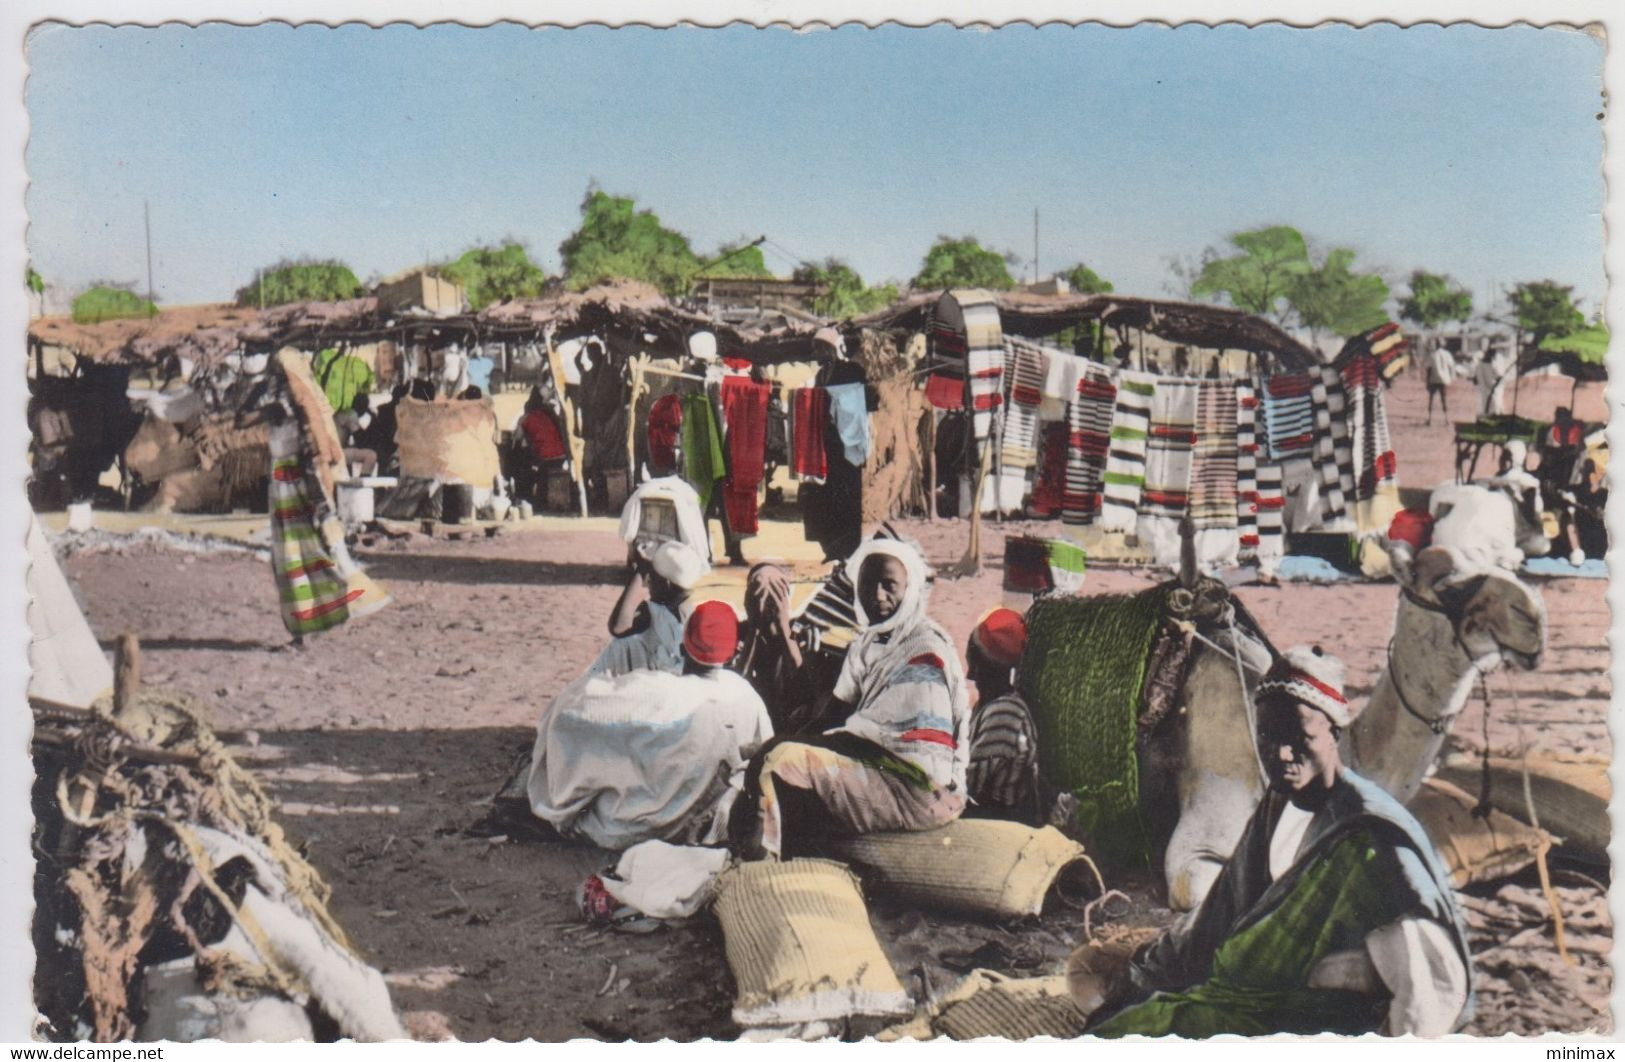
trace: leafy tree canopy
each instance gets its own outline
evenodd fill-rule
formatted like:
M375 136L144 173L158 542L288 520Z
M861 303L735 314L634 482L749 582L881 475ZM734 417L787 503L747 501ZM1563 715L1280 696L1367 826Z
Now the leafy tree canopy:
M1193 296L1201 297L1224 294L1237 307L1251 313L1282 315L1278 305L1286 299L1294 278L1311 270L1306 242L1299 231L1288 226L1272 226L1231 235L1230 242L1243 253L1222 259L1216 251L1210 254L1190 289Z
M126 287L107 283L101 283L93 286L73 300L71 308L72 319L79 324L92 324L114 319L152 317L158 312L154 303L137 295Z
M1072 291L1083 294L1109 293L1114 290L1113 284L1101 277L1093 270L1082 262L1061 274L1067 281Z
M1473 305L1471 293L1453 283L1448 277L1418 269L1412 272L1409 281L1410 294L1400 306L1400 317L1430 330L1450 321L1465 321L1471 316Z
M28 266L26 276L26 283L28 290L37 295L43 295L45 285L42 277L32 266Z
M1538 347L1551 335L1563 336L1580 329L1585 323L1585 317L1572 298L1573 286L1561 285L1551 280L1518 283L1509 296L1520 328L1532 334L1532 345Z
M899 294L895 284L867 287L859 274L843 261L831 257L822 264L804 264L795 271L793 278L796 282L823 285L825 293L814 301L813 312L828 318L847 318L875 311L896 301Z
M1371 330L1389 321L1384 306L1389 294L1387 283L1377 274L1352 272L1355 251L1339 247L1330 251L1321 265L1293 274L1287 293L1287 299L1300 320L1313 334L1323 330L1345 337Z
M362 285L348 266L336 260L284 260L262 270L258 277L237 290L235 298L238 305L268 307L303 301L338 301L358 297L363 291Z
M767 267L760 246L750 246L748 240L738 240L723 245L710 260L713 264L705 265L699 275L711 278L769 278L774 275Z
M546 275L531 259L523 244L510 239L497 246L473 247L455 260L440 267L439 274L463 287L471 309L480 310L493 303L540 296L546 281Z
M581 223L577 230L564 240L559 249L569 288L579 291L607 278L621 277L649 282L668 294L679 294L685 291L699 263L687 237L662 225L657 215L648 210L637 211L632 197L613 196L590 186L581 206Z
M942 235L925 254L920 273L912 281L913 287L926 290L950 288L985 288L995 290L1009 290L1016 285L1007 268L1008 257L982 247L974 237L968 236L956 239Z

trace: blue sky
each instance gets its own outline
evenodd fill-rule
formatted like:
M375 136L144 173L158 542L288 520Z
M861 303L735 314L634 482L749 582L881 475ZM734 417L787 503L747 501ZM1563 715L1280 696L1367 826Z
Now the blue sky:
M635 197L706 252L727 239L767 234L769 267L788 274L798 258L846 257L869 281L909 278L938 234L972 234L1031 268L1033 208L1042 211L1040 263L1045 273L1083 260L1126 292L1167 295L1170 257L1195 256L1233 231L1268 223L1293 223L1321 247L1344 246L1396 281L1418 266L1449 273L1476 291L1544 277L1574 285L1589 313L1603 294L1601 43L1576 31L1509 28L1064 27L782 30L287 27L39 28L29 40L29 249L36 267L65 296L98 279L145 281L142 202L150 202L158 300L174 304L225 299L259 267L285 256L340 256L364 277L454 255L475 242L517 236L551 272L589 181Z

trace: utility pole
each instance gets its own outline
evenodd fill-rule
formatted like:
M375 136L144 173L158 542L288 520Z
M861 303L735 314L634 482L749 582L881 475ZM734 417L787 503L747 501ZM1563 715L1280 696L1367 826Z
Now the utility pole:
M155 306L155 301L153 277L150 220L150 203L144 199L144 225L145 229L148 302Z
M1035 206L1034 213L1034 248L1033 261L1034 275L1033 279L1035 286L1040 279L1039 264L1039 210Z

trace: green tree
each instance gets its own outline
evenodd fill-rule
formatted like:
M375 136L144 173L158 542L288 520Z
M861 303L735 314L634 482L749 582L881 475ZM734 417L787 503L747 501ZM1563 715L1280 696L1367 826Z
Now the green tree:
M1409 279L1409 294L1400 307L1400 317L1429 330L1451 321L1465 322L1471 315L1474 306L1471 293L1455 284L1449 277L1419 269L1413 271Z
M1233 234L1229 241L1243 253L1222 259L1215 250L1207 254L1200 273L1190 287L1192 296L1201 297L1223 294L1237 307L1253 314L1271 314L1284 321L1285 312L1282 307L1296 277L1310 270L1307 245L1301 233L1288 226L1272 226Z
M822 285L825 293L813 301L813 312L828 318L847 318L872 312L896 302L899 294L896 284L886 284L875 287L866 286L861 276L846 263L838 258L830 258L821 264L805 263L793 273L793 279L798 283Z
M915 288L929 290L952 288L985 288L995 290L1009 290L1016 285L1007 267L1010 257L982 247L974 237L968 236L957 239L941 236L925 254L920 273L911 281Z
M497 246L473 247L454 260L439 267L441 276L462 286L471 309L478 311L494 303L539 296L542 292L546 281L546 274L531 259L522 243L510 239Z
M97 283L73 300L71 308L72 319L79 324L92 324L115 319L153 317L158 311L154 303L137 295L126 286L109 283Z
M622 277L649 282L668 294L683 293L700 263L685 235L663 227L657 215L648 210L637 211L632 197L612 196L595 187L590 187L581 205L581 222L577 230L564 240L559 249L569 288L579 291L607 278Z
M1509 296L1520 329L1531 334L1530 347L1538 348L1548 337L1568 335L1585 325L1584 315L1572 298L1573 286L1563 285L1551 280L1518 283Z
M760 247L750 245L749 241L740 240L722 245L697 275L712 278L770 278L775 275L768 269Z
M346 264L335 260L284 260L260 271L257 277L236 291L235 298L238 305L268 307L303 301L329 302L357 298L363 290L358 278Z
M1067 280L1072 291L1081 294L1109 293L1115 290L1113 284L1101 277L1093 270L1083 263L1079 263L1060 275Z
M1371 330L1387 322L1388 317L1383 307L1390 293L1386 282L1375 273L1356 273L1351 270L1356 253L1344 247L1329 251L1322 264L1293 275L1287 291L1287 300L1303 325L1309 328L1312 338L1323 330L1345 337Z

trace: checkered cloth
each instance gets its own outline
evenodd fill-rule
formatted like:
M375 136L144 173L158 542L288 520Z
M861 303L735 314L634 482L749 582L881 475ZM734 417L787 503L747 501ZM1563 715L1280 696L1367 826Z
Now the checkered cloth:
M1246 558L1255 554L1259 544L1258 503L1258 482L1257 475L1259 447L1257 443L1256 422L1258 402L1254 389L1250 383L1238 382L1235 389L1237 410L1236 439L1237 448L1236 521L1238 532L1239 558Z

